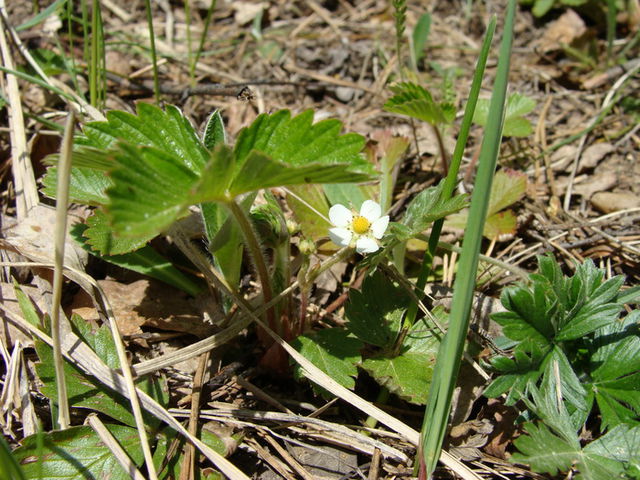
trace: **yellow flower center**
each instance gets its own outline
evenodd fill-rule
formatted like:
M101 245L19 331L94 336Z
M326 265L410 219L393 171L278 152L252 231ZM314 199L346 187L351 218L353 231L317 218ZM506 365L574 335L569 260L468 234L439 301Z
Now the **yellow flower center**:
M365 217L361 216L354 216L352 223L352 228L355 233L360 234L365 234L369 230L371 223Z

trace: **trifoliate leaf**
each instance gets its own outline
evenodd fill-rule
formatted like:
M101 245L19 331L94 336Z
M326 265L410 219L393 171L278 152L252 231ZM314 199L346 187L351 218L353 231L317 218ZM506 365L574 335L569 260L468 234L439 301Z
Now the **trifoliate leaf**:
M434 100L429 92L423 87L413 83L405 82L389 87L395 95L388 100L384 105L384 109L390 112L406 115L426 122L432 125L440 125L449 123L452 119L451 111L455 112L451 105L446 105L445 109Z
M270 187L311 183L360 182L371 178L361 172L372 168L359 154L363 141L362 137L352 134L339 136L340 121L325 121L312 125L312 111L292 118L287 110L270 115L260 115L252 126L242 131L233 152L223 143L215 147L206 163L194 162L188 166L165 151L152 147L140 147L120 142L114 156L118 165L111 174L115 185L108 191L111 201L108 209L115 232L122 235L139 236L160 233L184 213L189 205L196 203L232 201L238 195Z
M354 387L357 374L356 364L360 359L360 351L363 346L362 342L350 335L348 331L338 328L330 328L321 330L312 334L297 337L292 344L301 354L342 386L350 389ZM295 373L298 378L304 378L298 366Z
M89 478L97 480L126 480L132 477L120 465L109 448L102 441L90 426L76 426L60 431L32 435L24 439L21 446L12 453L21 465L26 478L44 478L66 480L85 480ZM137 430L126 426L116 425L106 425L106 427L137 466L142 463L143 455Z

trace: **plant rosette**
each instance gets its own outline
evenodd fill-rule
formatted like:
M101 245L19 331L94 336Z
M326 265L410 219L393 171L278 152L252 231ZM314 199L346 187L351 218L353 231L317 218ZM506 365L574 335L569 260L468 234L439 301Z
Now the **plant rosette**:
M389 221L389 215L382 216L381 205L371 200L366 200L361 206L359 213L349 209L339 203L329 209L329 218L334 227L329 230L330 239L339 246L355 248L357 252L363 254L376 252L380 247L379 242L387 228Z

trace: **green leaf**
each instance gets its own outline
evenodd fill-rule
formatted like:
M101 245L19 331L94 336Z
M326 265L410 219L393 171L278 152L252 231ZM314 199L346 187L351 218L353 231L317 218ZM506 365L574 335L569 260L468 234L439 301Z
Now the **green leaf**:
M578 470L579 474L574 476L577 480L598 480L610 478L622 478L625 471L631 461L637 462L637 453L640 448L640 426L632 427L622 424L588 445L584 449L580 448L577 435L575 435L577 446L568 442L554 433L542 422L537 425L527 423L524 428L527 434L520 437L514 442L521 453L516 453L512 456L512 460L530 465L535 472L543 472L555 475L560 472L567 472L572 469Z
M77 426L61 431L56 431L45 434L35 434L24 439L21 447L14 450L13 455L21 465L26 478L40 478L78 480L94 479L99 480L126 480L131 477L120 465L112 453L104 444L90 426ZM136 464L140 465L143 459L143 455L137 430L126 426L114 425L106 425L106 427Z
M349 332L339 328L329 328L307 335L299 336L292 342L292 346L306 358L337 382L346 388L352 389L355 385L354 379L357 375L356 363L360 360L360 351L363 346L361 341L351 336ZM303 378L300 368L296 367L296 374L297 378Z
M543 16L553 7L555 0L535 0L535 3L532 12L534 16L539 17Z
M31 300L23 291L20 287L16 280L14 278L14 289L17 301L24 319L28 321L31 325L37 328L41 328L41 324L40 317L35 308Z
M328 221L324 219L328 216L329 206L324 193L323 186L317 185L298 185L289 188L293 195L287 195L287 204L292 210L296 220L299 224L303 235L307 238L316 240L322 237L326 237L330 225Z
M526 192L527 184L527 178L526 174L510 169L505 168L498 171L494 176L489 204L489 214L492 215L521 200Z
M93 250L88 244L84 236L92 237L92 229L83 224L76 224L71 229L70 234L84 249L93 255L107 262L148 276L164 282L195 296L202 292L204 286L194 278L186 275L179 270L149 245L142 246L136 250L125 254L103 255ZM128 240L114 237L114 240L121 244ZM88 223L95 217L93 216L88 218ZM96 211L97 215L101 211Z
M65 362L63 367L67 386L67 391L70 405L75 407L86 408L103 413L118 421L131 426L135 426L135 421L130 410L129 400L104 386L103 384L72 364ZM81 339L85 341L108 366L114 369L120 368L116 351L109 327L101 326L94 334L87 322L77 315L73 315L71 320ZM36 366L36 371L40 380L43 384L41 388L42 393L52 401L57 402L57 388L52 349L43 342L36 340L35 347L40 361ZM151 382L146 381L139 385L147 392L156 398L154 392L158 393L158 387ZM157 425L159 421L149 415L145 414L146 421L150 425Z
M362 366L376 381L404 400L417 404L425 405L440 342L421 322L417 322L409 332L403 344L403 350L400 355L392 358L381 356L364 360Z
M384 105L384 109L390 112L406 115L426 122L432 125L439 125L450 123L451 119L451 106L448 105L445 112L438 103L434 101L430 93L422 86L409 82L406 82L388 87L395 95L388 100Z
M222 117L219 110L216 109L210 116L208 120L204 131L202 140L205 147L210 150L220 144L227 144L226 134Z
M195 130L188 120L176 106L167 105L165 111L150 104L142 102L137 104L137 116L121 111L115 111L107 112L107 122L93 122L86 125L83 132L93 146L104 149L113 149L119 141L124 141L132 146L144 146L153 147L174 159L174 163L192 172L200 172L209 159L208 151L200 141Z
M243 245L244 241L242 233L236 223L231 220L228 211L220 204L213 202L206 202L200 204L205 231L208 242L208 250L213 255L216 265L223 274L229 285L235 286L239 284L242 261L244 249ZM251 203L254 197L248 199Z
M441 198L444 181L434 187L430 187L420 192L409 204L401 223L405 228L396 229L392 231L400 241L404 241L414 237L425 230L435 221L446 216L458 211L467 204L467 195L458 195L448 199Z
M129 236L142 236L161 232L182 215L190 204L210 202L228 202L238 195L269 187L315 183L359 182L371 179L364 171L371 171L371 166L359 153L363 143L363 138L356 134L339 135L340 121L328 120L311 125L313 114L311 110L291 119L288 110L259 116L252 126L242 131L233 152L224 144L216 145L206 163L195 161L188 164L177 153L153 147L135 146L120 142L114 156L118 165L111 174L115 185L108 191L111 202L108 209L114 229L119 234Z
M414 61L416 67L424 55L424 51L427 40L429 36L431 24L431 16L429 13L425 13L420 16L412 33Z
M323 186L324 191L328 200L331 205L340 204L358 210L362 204L369 198L358 185L351 183L347 184L327 184Z
M112 180L101 170L75 166L71 169L69 183L69 197L70 201L93 206L103 205L108 202L108 198L106 194L107 189L113 185ZM49 167L46 174L43 179L43 193L51 198L56 198L58 177L57 175L58 167Z
M366 278L360 291L352 289L349 294L349 301L345 308L345 316L348 320L347 329L362 341L383 348L390 348L395 340L399 333L403 316L409 303L409 298L405 290L391 282L384 274L377 270L374 274Z
M363 182L371 179L368 175L361 173L356 173L347 169L348 164L324 164L316 163L305 165L292 165L274 160L260 152L253 151L244 159L244 163L237 173L229 191L229 195L236 196L240 194L265 188L313 183Z
M79 225L76 229L77 232L81 232L84 239L77 237L75 238L83 245L87 245L89 251L93 254L98 254L102 256L112 256L124 254L139 249L145 245L155 236L139 237L119 237L114 235L113 229L109 223L109 218L101 209L94 210L94 214L87 218L86 225Z
M188 206L189 193L198 180L197 174L177 162L174 156L152 147L137 147L122 143L115 155L118 166L110 173L115 185L108 190L110 201L108 211L116 234L133 237L148 238L165 230L181 216L185 214Z
M68 0L57 0L51 4L34 16L15 28L17 32L23 31L31 28L40 23L44 21L53 14L60 8L65 5Z
M281 110L270 115L264 114L259 115L250 127L243 129L240 133L234 149L234 156L238 164L244 165L252 150L258 151L268 156L277 163L281 162L291 166L306 166L310 164L332 165L343 164L343 168L364 173L373 173L372 167L360 153L365 143L364 137L354 133L339 135L342 125L340 121L333 119L327 119L313 124L313 110L308 110L293 118L288 110Z
M421 353L407 353L394 358L370 358L363 361L362 366L378 383L403 399L414 404L425 405L435 362L435 353L431 358L427 358Z
M590 358L590 362L593 366L592 381L589 386L594 393L602 416L602 426L603 430L611 428L620 424L640 421L640 329L638 325L640 318L640 311L636 310L622 320L612 322L601 329L595 343L597 348Z
M519 93L513 93L508 97L506 107L503 130L503 136L511 136L524 137L528 136L533 132L533 128L529 120L522 116L531 112L535 107L535 100ZM479 99L474 115L473 122L481 126L486 126L489 108L489 99Z

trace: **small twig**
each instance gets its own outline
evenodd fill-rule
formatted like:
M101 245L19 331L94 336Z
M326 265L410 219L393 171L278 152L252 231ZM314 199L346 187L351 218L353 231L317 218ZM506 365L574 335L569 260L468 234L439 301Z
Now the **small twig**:
M191 397L191 406L189 420L188 430L191 435L197 436L202 387L205 382L205 377L209 363L210 355L209 351L200 356L197 369L194 376ZM192 443L187 443L185 447L185 455L183 459L180 474L180 480L192 480L196 478L195 473L196 449Z

